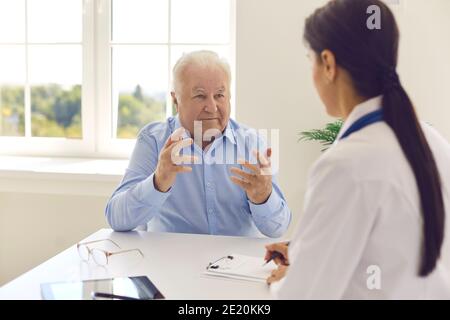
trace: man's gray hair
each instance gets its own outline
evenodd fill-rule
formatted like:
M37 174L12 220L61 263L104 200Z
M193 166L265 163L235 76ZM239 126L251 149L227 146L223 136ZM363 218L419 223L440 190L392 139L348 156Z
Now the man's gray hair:
M215 52L207 50L201 50L199 51L195 51L183 54L181 58L177 61L173 69L173 90L178 93L182 86L182 78L184 70L187 66L194 65L200 67L218 67L222 69L226 74L228 78L228 85L231 81L231 70L229 65L227 61L223 58L219 57L219 55Z

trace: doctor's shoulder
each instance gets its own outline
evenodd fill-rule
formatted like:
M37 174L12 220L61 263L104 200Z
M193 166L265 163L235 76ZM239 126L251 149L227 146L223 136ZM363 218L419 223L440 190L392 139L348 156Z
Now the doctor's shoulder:
M378 126L378 128L367 128L365 131L357 132L333 145L321 155L311 168L309 175L311 179L325 173L334 173L345 172L352 177L358 180L373 179L377 180L394 175L399 166L399 163L403 163L403 155L400 147L396 140L394 133L386 125Z

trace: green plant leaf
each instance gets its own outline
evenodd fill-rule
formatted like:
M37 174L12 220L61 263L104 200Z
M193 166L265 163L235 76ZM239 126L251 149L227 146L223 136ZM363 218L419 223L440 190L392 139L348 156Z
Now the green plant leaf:
M325 128L321 129L315 129L308 131L304 131L299 133L300 137L297 141L319 141L323 146L327 146L322 151L326 150L336 139L339 132L343 124L343 120L338 120L334 122L326 124Z

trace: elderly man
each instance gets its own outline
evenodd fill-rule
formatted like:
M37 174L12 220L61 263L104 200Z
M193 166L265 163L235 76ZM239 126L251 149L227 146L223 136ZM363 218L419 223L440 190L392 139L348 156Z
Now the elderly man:
M291 214L280 190L270 172L270 148L261 152L256 149L265 142L254 132L230 119L230 82L231 78L229 65L211 51L198 51L183 55L173 69L174 91L170 93L179 115L168 118L166 122L157 122L149 124L140 131L128 168L121 183L108 202L106 209L106 216L111 227L117 231L128 231L145 224L149 231L192 233L243 236L260 236L279 237L286 231L291 220ZM250 162L249 153L254 154L257 161Z

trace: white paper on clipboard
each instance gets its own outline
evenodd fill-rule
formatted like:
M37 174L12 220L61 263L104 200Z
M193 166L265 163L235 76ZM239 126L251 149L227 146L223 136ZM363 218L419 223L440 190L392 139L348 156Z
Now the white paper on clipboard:
M219 259L215 262L210 264L204 274L210 276L240 280L260 282L266 282L266 280L271 274L272 270L277 268L276 264L272 261L266 264L263 258L237 254L232 254Z

